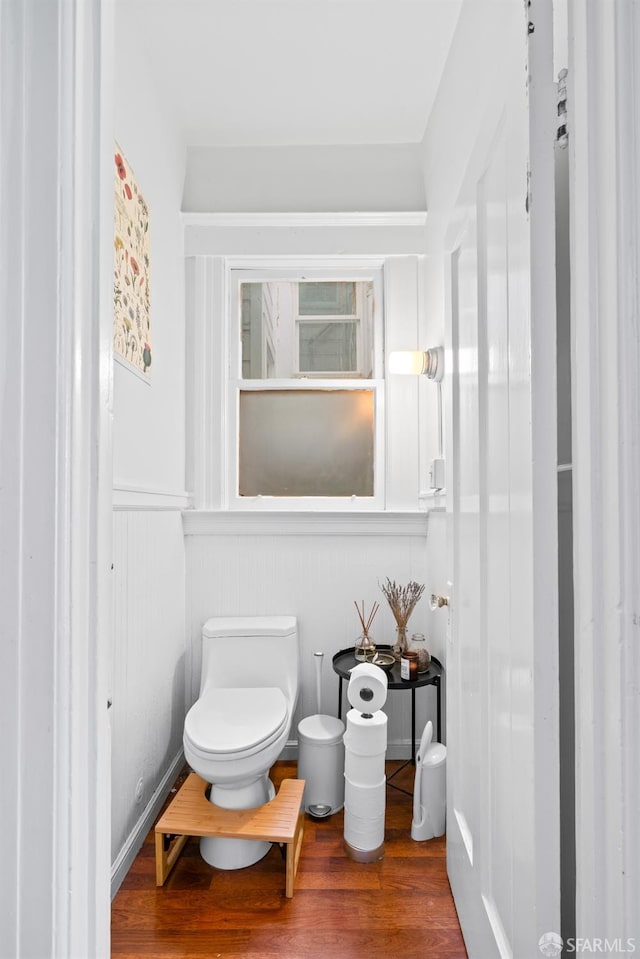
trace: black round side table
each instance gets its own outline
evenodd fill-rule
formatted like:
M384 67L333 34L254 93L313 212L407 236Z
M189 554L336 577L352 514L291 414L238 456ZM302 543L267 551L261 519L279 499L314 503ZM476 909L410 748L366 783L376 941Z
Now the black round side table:
M400 663L396 662L387 673L389 690L411 690L412 706L412 745L410 762L415 763L416 740L415 725L415 692L417 688L433 685L436 690L437 723L436 740L441 742L441 680L443 669L440 661L432 656L430 666L427 672L419 674L415 680L402 680L400 670ZM347 648L339 651L333 656L332 665L339 678L338 707L338 718L342 718L342 705L343 681L349 679L351 669L362 661L355 658L354 648ZM390 652L391 647L377 646L379 652Z

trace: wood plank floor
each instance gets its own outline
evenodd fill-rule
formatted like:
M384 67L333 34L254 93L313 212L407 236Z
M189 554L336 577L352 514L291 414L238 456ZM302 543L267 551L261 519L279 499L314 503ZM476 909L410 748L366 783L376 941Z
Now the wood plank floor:
M446 872L444 838L418 843L411 840L412 797L387 787L384 858L376 863L358 864L344 853L342 812L320 822L306 817L303 845L293 900L284 896L284 864L278 846L251 868L229 872L213 869L200 858L197 839L190 839L164 887L156 888L154 835L151 831L112 904L112 957L139 959L186 957L193 959L353 959L386 959L396 956L405 959L467 959ZM270 774L277 787L282 778L296 777L296 763L278 762ZM413 768L409 766L393 781L411 790L413 786ZM400 764L387 763L387 776Z

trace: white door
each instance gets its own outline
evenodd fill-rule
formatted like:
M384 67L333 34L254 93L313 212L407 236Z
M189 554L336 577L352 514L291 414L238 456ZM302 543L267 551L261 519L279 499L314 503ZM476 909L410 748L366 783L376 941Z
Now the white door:
M470 959L523 958L556 955L553 935L560 933L557 681L557 597L554 212L553 205L553 109L551 3L503 4L505 41L513 55L503 79L504 106L486 137L485 157L465 195L466 224L451 256L450 358L449 481L451 597L447 655L448 803L447 849L450 880Z

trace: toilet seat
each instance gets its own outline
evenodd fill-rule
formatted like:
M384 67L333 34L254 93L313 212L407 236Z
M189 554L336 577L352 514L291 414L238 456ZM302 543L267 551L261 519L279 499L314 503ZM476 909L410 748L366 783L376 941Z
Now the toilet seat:
M248 757L264 749L280 736L288 721L287 700L280 688L218 688L204 694L190 709L185 720L184 735L194 753L208 760Z

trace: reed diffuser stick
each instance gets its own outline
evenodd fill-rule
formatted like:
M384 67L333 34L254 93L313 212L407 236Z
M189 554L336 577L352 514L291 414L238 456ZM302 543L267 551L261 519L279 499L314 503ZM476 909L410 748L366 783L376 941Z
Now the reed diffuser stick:
M354 604L357 611L364 635L368 633L379 607L379 603L374 602L368 618L366 617L365 604L364 599L362 602L362 612L358 603L358 602L354 600Z
M371 612L367 621L366 627L366 631L368 632L372 624L376 614L379 607L379 602L374 602ZM364 612L364 606L363 609Z

